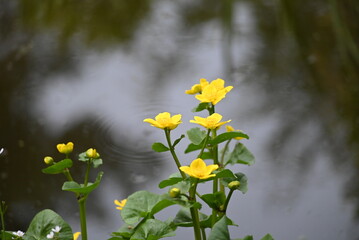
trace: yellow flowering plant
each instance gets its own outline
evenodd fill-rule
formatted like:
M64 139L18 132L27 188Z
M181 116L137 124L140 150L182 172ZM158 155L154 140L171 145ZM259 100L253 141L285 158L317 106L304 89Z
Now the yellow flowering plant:
M53 231L48 232L44 230L40 233L39 239L45 239L41 234L47 234L45 238L52 239L56 239L67 240L78 239L81 233L82 240L87 240L88 238L87 234L86 211L86 201L90 193L98 187L101 181L104 172L99 172L95 181L96 182L89 182L90 169L99 167L102 163L100 156L96 149L90 148L86 151L79 154L78 160L86 164L86 168L83 183L77 183L71 175L70 170L73 164L73 161L70 157L70 153L73 153L74 145L71 141L66 144L62 143L56 145L58 152L65 155L65 159L56 162L51 156L46 156L43 161L49 166L41 170L46 174L64 174L67 181L62 185L62 190L69 191L74 193L79 207L80 218L81 232L72 233L72 231L68 224L61 219L59 220L57 225L53 229ZM36 225L37 223L37 218L45 218L50 220L55 217L61 218L53 212L49 210L45 210L37 214L32 222ZM33 234L31 228L31 223L29 229L23 238L26 240L28 235Z
M171 174L168 179L163 180L159 184L160 189L168 187L168 191L162 194L157 194L142 190L131 194L125 201L114 200L115 204L120 211L122 219L125 223L118 231L113 233L111 240L140 239L158 239L174 235L177 228L182 227L192 227L195 240L230 240L229 225L237 226L227 215L227 210L232 194L237 190L243 193L247 192L247 178L243 173L231 171L228 167L237 164L243 164L250 165L254 163L254 157L248 149L241 142L237 142L234 147L230 149L230 141L235 140L249 139L248 135L229 126L225 126L227 131L220 133L220 128L232 120L222 121L223 116L215 111L215 107L234 87L226 86L224 79L217 79L210 82L202 78L199 83L194 85L184 93L194 95L199 102L192 112L208 111L208 117L195 116L190 122L201 126L189 129L186 134L182 134L173 141L172 135L177 126L182 123L180 114L171 116L170 112L161 112L153 118L145 118L144 122L164 131L166 143L156 142L152 145L152 149L157 152L169 152L178 168L178 172ZM189 161L178 157L176 147L185 137L190 141L184 153L191 153L198 152L196 159ZM180 209L174 218L163 221L156 218L155 214L172 205L179 205ZM207 183L212 183L212 192L203 194L197 191L197 185ZM201 212L203 204L212 209L209 215ZM268 234L261 239L268 240L274 239ZM253 239L250 235L242 239ZM223 150L218 149L223 142Z

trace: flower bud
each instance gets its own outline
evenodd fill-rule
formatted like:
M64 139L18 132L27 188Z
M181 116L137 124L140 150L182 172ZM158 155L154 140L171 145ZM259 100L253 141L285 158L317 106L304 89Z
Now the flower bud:
M179 197L179 196L181 192L179 188L173 188L171 189L170 189L169 193L170 197L175 198Z
M228 186L231 190L234 190L239 188L240 184L240 182L238 181L233 181L229 183Z
M91 148L86 151L86 156L90 158L99 158L100 155L97 153L96 149Z
M44 158L44 162L48 165L51 165L54 161L52 157L51 156L47 156Z

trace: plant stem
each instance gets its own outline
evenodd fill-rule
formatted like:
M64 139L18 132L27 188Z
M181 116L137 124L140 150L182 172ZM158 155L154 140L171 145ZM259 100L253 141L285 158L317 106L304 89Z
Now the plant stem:
M0 214L1 218L2 232L2 239L5 239L5 225L4 216L7 209L7 206L6 206L4 201L1 201L0 204Z
M195 240L202 240L200 224L199 217L198 209L193 207L191 207L190 210L193 223L194 232ZM193 185L190 190L190 200L195 202L196 200L196 190L198 182L198 179L196 179Z
M225 164L224 163L225 154L227 151L230 143L232 139L231 139L227 141L223 149L223 151L220 162L220 167L223 168Z
M213 156L213 163L219 165L218 156L218 145L214 145L212 150ZM213 193L217 192L218 190L218 179L214 179L213 182ZM213 129L212 132L212 139L214 139L217 135L217 129Z
M66 177L68 181L73 181L73 179L68 168L67 168L63 170L63 172Z
M84 182L84 186L86 187L88 183L90 168L91 170L91 163L92 159L91 157L89 161L87 161L87 166L85 174Z
M81 230L82 240L87 240L87 232L86 215L86 206L87 195L86 195L82 197L78 200L79 206L80 216L80 220Z
M211 129L208 129L207 134L205 138L205 140L202 148L198 156L198 158L200 158L204 151L206 147L207 143L209 139L209 134L210 136Z
M232 195L235 189L230 189L230 192L229 192L225 202L224 205L223 210L224 216L226 213L227 207L231 198Z
M185 173L183 173L180 169L181 165L178 158L176 154L173 146L171 142L170 134L170 130L168 129L164 129L165 131L166 139L172 156L179 171L183 179L187 178L186 177Z
M219 164L218 157L218 145L214 145L212 149L213 161L214 164ZM218 213L216 209L212 209L212 228L215 223L216 223L217 215ZM213 182L213 186L212 190L213 194L217 192L218 192L218 179L214 179ZM208 110L210 115L214 114L215 112L215 105L211 104L211 106ZM217 135L217 131L218 130L214 129L212 131L212 139L214 139Z
M223 152L221 156L220 163L219 161L220 168L224 168L225 167L224 160L225 155L228 149L229 145L231 141L231 139L227 141L223 149ZM220 191L224 193L225 193L225 188L223 184L220 184Z
M205 228L201 228L202 234L202 240L206 240L206 235Z

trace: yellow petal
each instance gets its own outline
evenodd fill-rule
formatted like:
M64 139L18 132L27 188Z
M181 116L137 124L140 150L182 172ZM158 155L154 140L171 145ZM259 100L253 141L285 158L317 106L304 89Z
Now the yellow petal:
M208 84L209 86L209 83L206 79L202 78L201 77L200 82L201 87L202 91Z
M180 170L191 176L192 174L191 168L188 166L182 166L181 165Z
M217 113L213 113L213 114L208 117L208 118L212 119L217 122L221 121L222 117L223 116Z
M210 165L206 166L206 171L207 173L205 174L209 174L213 172L213 171L218 169L220 167L216 164L212 164L214 165Z
M194 170L199 170L201 171L206 168L206 164L205 163L201 158L199 158L195 159L190 165L190 168Z
M200 84L196 84L192 86L190 90L186 90L185 93L188 94L195 94L200 92L201 90L201 86Z
M172 121L175 122L180 122L181 120L182 115L181 114L177 114L177 115L172 116Z
M212 81L211 83L216 89L220 90L224 88L224 83L225 83L223 79L218 78L218 79Z
M76 240L77 240L81 233L82 232L77 232L73 234L73 239Z
M213 177L217 176L215 175L217 174L211 174L209 175L205 175L198 178L203 179L207 179Z
M235 130L234 129L232 126L228 125L226 125L226 130L227 132L231 132Z

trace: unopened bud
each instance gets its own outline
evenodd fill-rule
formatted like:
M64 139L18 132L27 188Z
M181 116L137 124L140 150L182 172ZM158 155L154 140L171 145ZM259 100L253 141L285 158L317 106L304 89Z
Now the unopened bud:
M99 158L100 154L99 156L99 153L97 153L96 149L91 148L86 151L86 156L90 158Z
M175 198L179 197L179 196L181 192L179 188L173 188L171 189L170 189L169 193L170 197Z
M47 156L44 158L44 162L48 165L52 164L54 161L52 157L51 156Z
M234 190L239 188L240 184L240 182L238 181L233 181L228 184L229 189Z

